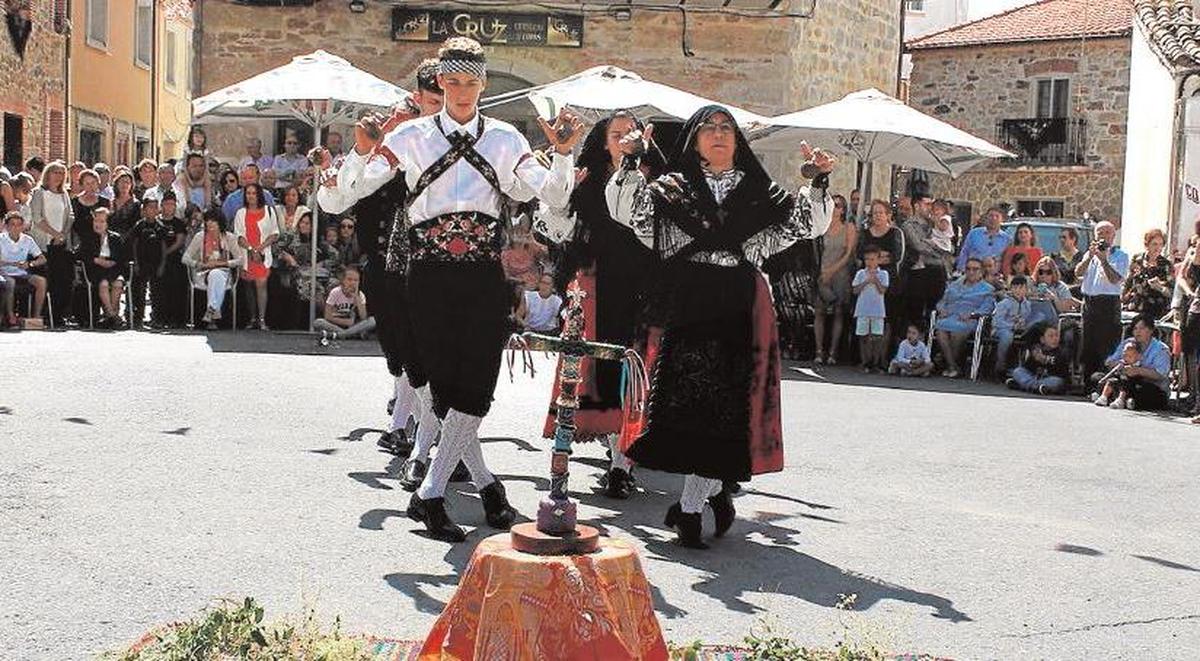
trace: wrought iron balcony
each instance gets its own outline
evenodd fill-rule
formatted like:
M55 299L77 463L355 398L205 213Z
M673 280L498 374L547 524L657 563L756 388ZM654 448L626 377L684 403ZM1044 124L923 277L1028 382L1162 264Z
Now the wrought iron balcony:
M1013 159L1005 159L1005 163L1011 165L1072 166L1085 164L1086 152L1086 120L1082 118L1020 118L1016 119L1002 119L997 122L996 140L998 145L1018 155Z

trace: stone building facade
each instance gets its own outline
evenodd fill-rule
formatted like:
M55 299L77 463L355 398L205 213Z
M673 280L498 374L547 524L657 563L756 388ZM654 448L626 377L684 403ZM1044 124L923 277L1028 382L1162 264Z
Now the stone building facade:
M0 143L3 147L0 158L9 169L15 173L29 156L40 155L46 158L62 158L65 154L65 112L66 90L64 65L66 53L65 18L65 2L37 2L32 4L30 32L21 57L8 29L0 30L0 113L4 114L0 127ZM0 18L5 15L0 6Z
M758 18L692 13L687 18L686 46L695 56L684 56L683 21L678 11L657 12L634 9L628 20L620 20L607 13L586 13L580 48L488 46L490 78L487 95L552 81L597 65L608 64L635 71L644 77L771 116L827 102L866 87L895 90L900 45L900 3L874 0L820 0L811 19ZM436 52L438 44L394 41L391 32L391 3L367 1L365 13L351 13L344 2L318 2L310 6L273 7L240 5L228 0L210 0L202 4L197 68L199 94L208 93L317 49L327 50L374 74L408 88L417 63ZM266 123L255 126L213 126L208 135L218 154L228 160L241 154L244 134L251 131L263 139L266 149L278 149L279 128ZM504 111L532 119L532 108L522 102ZM780 174L789 155L773 154L766 158Z
M1048 216L1114 218L1121 214L1126 125L1129 97L1130 48L1128 7L1124 0L1114 0L1112 17L1100 27L1081 25L1073 38L1022 38L1021 23L1010 18L1020 12L1045 12L1048 5L1068 4L1067 0L1052 0L910 42L907 47L913 58L909 103L914 107L1016 153L1017 157L974 169L955 180L940 176L930 178L934 193L969 207L974 218L991 205L1009 203L1023 216L1041 208ZM1008 35L1004 44L986 41L988 34ZM986 26L987 21L1008 21L1001 26ZM1037 15L1026 20L1037 30Z

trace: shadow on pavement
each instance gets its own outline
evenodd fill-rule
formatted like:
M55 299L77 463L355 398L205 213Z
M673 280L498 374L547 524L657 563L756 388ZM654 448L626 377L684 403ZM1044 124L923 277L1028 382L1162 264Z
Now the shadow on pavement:
M1192 572L1200 572L1199 568L1152 556L1134 554L1132 557L1165 567L1175 569Z
M348 356L383 356L378 343L374 340L361 340L355 339L341 340L337 344L325 347L317 346L317 335L299 331L280 332L250 330L218 331L204 333L194 332L178 332L170 334L189 335L203 335L210 349L215 353L249 353Z
M1102 551L1088 547L1061 543L1055 546L1055 550L1061 552L1087 556L1096 557L1104 555Z

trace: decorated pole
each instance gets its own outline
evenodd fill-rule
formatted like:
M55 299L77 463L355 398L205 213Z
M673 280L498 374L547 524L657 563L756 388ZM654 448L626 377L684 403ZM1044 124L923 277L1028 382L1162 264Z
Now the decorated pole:
M539 504L536 524L518 524L512 528L513 545L519 550L539 554L574 554L591 552L597 548L599 534L594 528L579 525L577 521L577 505L568 494L569 464L576 428L574 417L579 405L579 389L581 381L581 365L585 359L606 360L628 360L632 352L619 345L591 342L584 337L584 315L582 300L586 293L574 287L566 293L569 299L566 316L560 338L527 332L520 336L521 342L529 351L559 352L559 393L556 403L556 425L550 471L550 492ZM634 365L641 365L634 352Z

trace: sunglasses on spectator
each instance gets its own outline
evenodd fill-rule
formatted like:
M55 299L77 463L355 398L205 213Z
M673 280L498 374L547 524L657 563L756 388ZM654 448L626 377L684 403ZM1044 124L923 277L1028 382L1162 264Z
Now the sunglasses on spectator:
M339 226L343 229L354 229L354 224L350 223L344 223Z
M1038 269L1037 272L1038 275L1051 275L1053 274L1053 270L1047 269Z
M977 267L972 267L968 266L965 270L968 271L980 271L982 267L975 266Z

